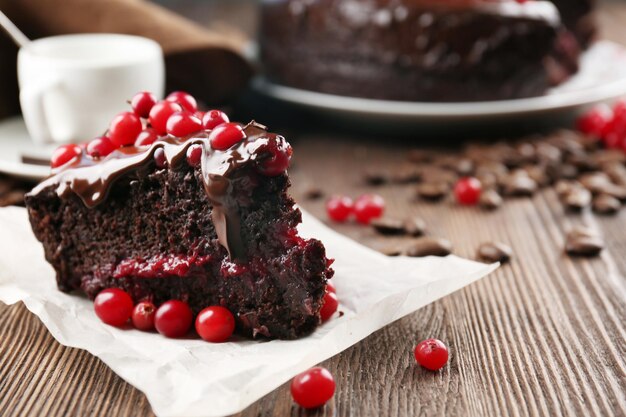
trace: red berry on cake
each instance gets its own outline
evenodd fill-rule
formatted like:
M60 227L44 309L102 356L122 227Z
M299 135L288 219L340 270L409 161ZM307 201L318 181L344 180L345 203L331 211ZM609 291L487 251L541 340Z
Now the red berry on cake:
M193 167L196 167L200 165L203 152L203 146L199 144L195 144L188 147L186 155L186 159L189 165Z
M157 309L155 317L155 326L157 331L168 338L176 338L181 337L187 334L193 322L193 314L187 303L179 300L171 300L164 303Z
M177 112L171 115L168 119L166 126L167 133L176 137L183 137L202 130L202 121L196 117L191 113L184 111L182 112Z
M53 153L51 159L51 168L57 168L66 164L73 160L82 154L82 150L80 146L73 144L69 144L67 145L63 145L57 148Z
M182 111L183 109L180 104L168 101L160 101L153 106L149 114L149 122L152 128L160 135L164 135L167 130L166 125L169 118L174 113Z
M155 149L153 157L156 165L159 168L165 168L169 165L168 164L167 158L164 149L160 147L156 149Z
M114 326L123 326L130 319L133 309L133 301L129 294L123 290L118 288L109 288L101 291L94 299L94 309L96 314L102 322Z
M103 137L98 137L89 142L86 147L86 153L93 158L97 159L105 157L111 153L117 148L109 138L105 136L101 136Z
M328 217L332 220L336 222L344 222L353 214L354 210L354 205L353 201L349 197L343 196L334 196L329 199L326 204L326 209Z
M131 112L122 112L115 117L111 122L109 127L108 136L112 142L116 147L120 147L129 145L133 145L137 136L142 131L143 126L139 117L135 114Z
M355 201L354 208L355 217L358 222L362 224L369 224L373 219L382 217L385 207L385 201L381 196L373 194L364 194Z
M175 91L168 95L165 100L171 102L177 103L182 106L183 109L192 113L197 112L197 103L194 97L188 93L183 91Z
M205 113L202 119L202 122L205 129L213 129L221 124L228 123L229 119L227 115L223 112L219 110L210 110Z
M324 322L328 321L337 310L338 306L338 299L335 293L328 291L327 287L326 293L323 299L323 303L320 312L321 321Z
M293 151L290 145L286 143L284 147L273 146L269 150L271 155L267 158L262 160L259 165L259 171L266 176L276 176L285 172L289 166Z
M155 323L156 307L152 302L148 301L142 301L135 306L132 312L131 319L134 326L136 328L143 331L150 331L155 329Z
M135 146L138 147L145 146L149 146L157 140L159 136L157 132L152 128L146 128L140 132L135 141Z
M482 187L481 182L477 179L473 177L466 177L459 179L455 185L454 190L455 197L459 204L466 205L474 205L478 203L482 191Z
M322 367L314 367L296 376L292 381L290 388L292 397L297 404L306 409L311 409L320 407L327 403L334 395L336 386L333 376L328 370Z
M195 322L196 331L203 340L213 343L220 343L225 342L231 337L235 327L235 319L232 313L227 309L221 306L211 306L202 310L198 315Z
M417 362L424 368L434 371L441 369L447 363L449 356L448 348L444 343L437 339L430 338L421 342L414 348L414 355Z
M130 103L133 110L135 114L139 117L144 118L148 118L150 110L156 104L157 100L155 95L149 92L139 92L133 96Z
M237 123L232 123L228 122L220 125L213 129L209 135L209 140L213 148L217 150L226 150L238 143L246 137L246 135L241 125Z

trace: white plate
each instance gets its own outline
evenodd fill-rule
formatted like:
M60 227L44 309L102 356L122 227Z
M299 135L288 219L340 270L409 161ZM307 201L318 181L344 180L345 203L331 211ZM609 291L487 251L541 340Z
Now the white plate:
M47 147L43 147L39 145L35 145L31 140L21 117L14 117L0 122L0 173L8 174L20 178L32 180L39 180L44 178L50 174L50 167L46 165L40 165L25 163L21 160L23 156L35 157L44 161L48 160L55 146Z
M253 87L261 93L279 100L311 108L367 118L398 119L410 119L417 122L423 122L500 118L504 116L512 116L571 109L617 98L626 94L626 47L609 41L600 41L582 55L580 72L569 81L554 89L544 96L522 99L484 102L449 103L409 102L390 101L348 97L314 92L273 84L261 77L254 80Z

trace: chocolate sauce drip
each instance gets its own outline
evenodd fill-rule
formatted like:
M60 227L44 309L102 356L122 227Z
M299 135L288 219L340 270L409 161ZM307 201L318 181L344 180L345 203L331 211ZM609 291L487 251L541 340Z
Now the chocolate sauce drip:
M161 138L149 147L127 147L121 148L100 161L83 156L53 172L53 175L36 186L29 194L36 195L49 188L54 187L59 198L67 198L73 194L77 195L87 207L94 207L105 201L111 187L118 179L130 175L140 176L154 168L154 152L162 147L167 161L168 169L176 169L185 162L187 149L194 144L200 144L203 148L201 167L203 185L208 198L212 205L212 218L219 241L227 250L232 260L246 260L246 246L241 237L241 224L239 204L235 193L233 180L236 173L245 167L250 166L271 156L270 147L274 147L279 150L285 150L289 145L282 136L267 132L265 127L253 121L244 127L246 137L236 145L224 151L212 149L208 139L208 132L199 132L184 138L176 138L169 136Z

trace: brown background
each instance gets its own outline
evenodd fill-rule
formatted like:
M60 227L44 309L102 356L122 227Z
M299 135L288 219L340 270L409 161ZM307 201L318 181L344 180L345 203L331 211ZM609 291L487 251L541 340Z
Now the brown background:
M244 411L243 416L295 415L414 416L626 416L626 237L626 210L614 217L599 218L587 213L566 216L553 190L545 190L533 198L509 201L497 213L485 213L473 208L460 208L448 203L430 204L412 202L412 187L396 186L378 190L386 199L391 216L419 215L426 220L431 235L450 237L459 256L473 257L476 248L482 241L495 240L510 244L515 252L515 260L484 279L385 328L323 364L335 375L338 389L334 399L323 409L307 413L293 406L286 384ZM21 305L0 307L0 416L147 416L152 414L145 396L111 372L103 363L84 351L64 347L56 343L39 320ZM304 128L296 138L293 193L305 208L323 219L323 201L308 202L301 197L310 184L328 184L328 191L355 195L372 189L362 186L361 171L364 166L395 166L410 145L370 139L366 141L358 135L337 136L326 133L307 133ZM575 224L587 224L600 228L609 246L598 259L570 259L562 254L564 230ZM411 351L416 341L433 336L448 342L452 354L450 364L437 374L425 371L414 364ZM603 4L600 15L605 37L626 43L626 1ZM368 245L379 249L390 243L367 229L351 225L332 226ZM207 3L213 17L232 19L242 10L241 22L251 22L252 10L246 3L235 2L218 9ZM0 176L0 198L7 202L21 199L20 185Z

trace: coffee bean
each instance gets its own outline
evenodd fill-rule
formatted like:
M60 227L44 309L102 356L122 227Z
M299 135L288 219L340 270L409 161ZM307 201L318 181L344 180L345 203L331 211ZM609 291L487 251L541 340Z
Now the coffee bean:
M402 248L398 245L394 245L383 248L380 252L387 256L394 257L401 256L404 252Z
M415 240L409 245L406 251L406 255L413 257L436 256L448 256L452 251L452 245L450 241L442 238L423 237Z
M502 185L504 193L509 196L532 196L536 191L538 187L536 182L531 178L527 175L525 171L516 171L508 176L505 180Z
M489 189L482 192L479 201L480 206L485 209L490 210L494 210L498 208L502 205L503 201L502 197L498 193L498 192L492 189Z
M411 236L417 237L421 236L425 233L426 229L426 225L423 219L416 217L408 219L404 222L405 233Z
M587 256L585 257L597 256L604 248L604 243L602 239L589 229L581 228L576 228L568 233L566 237L565 252L571 256Z
M590 192L586 188L580 187L575 187L563 197L563 202L567 209L571 211L580 211L587 207L591 204L592 196Z
M617 163L624 164L626 163L626 154L622 150L616 149L603 149L596 152L592 155L592 160L600 166L607 164Z
M403 184L416 183L421 181L422 177L422 170L416 166L410 165L402 165L396 169L392 172L390 178L391 182L399 184Z
M308 200L317 200L323 197L324 195L323 191L319 188L315 187L308 187L303 193L303 197Z
M505 263L509 262L512 256L512 251L510 247L502 243L494 242L490 242L488 243L484 243L480 245L477 251L477 258L482 261L493 263L498 262Z
M455 169L456 173L460 176L472 176L475 170L475 165L473 161L471 159L467 158L461 158L463 159L459 159L455 167Z
M363 175L364 180L366 184L373 186L377 186L387 184L390 180L389 175L386 171L380 170L367 170Z
M600 172L595 172L591 173L585 174L578 179L581 184L590 191L594 193L599 193L605 186L612 184L610 177L606 173Z
M566 180L559 180L555 185L555 190L560 199L563 200L566 195L570 193L575 187L582 188L582 185L578 181Z
M600 194L595 196L593 200L593 211L599 214L605 214L605 215L617 213L621 207L621 202L616 198L610 195L606 194Z
M626 186L626 167L622 163L618 163L612 162L614 163L607 163L602 166L603 171L611 178L612 182L618 185Z
M542 142L537 145L536 153L537 151L537 157L540 162L549 163L560 163L562 159L562 152L556 147L544 142Z
M372 220L370 224L378 233L385 235L402 235L406 233L405 225L403 221L401 220L390 218L381 218Z
M545 187L551 183L551 178L547 173L545 167L538 165L532 165L524 167L524 169L528 176L536 182L539 187Z
M407 159L411 162L419 164L428 162L433 161L434 153L430 151L418 149L412 149L407 154Z
M417 195L423 199L434 201L440 200L447 195L450 190L450 186L444 182L428 182L417 185Z

